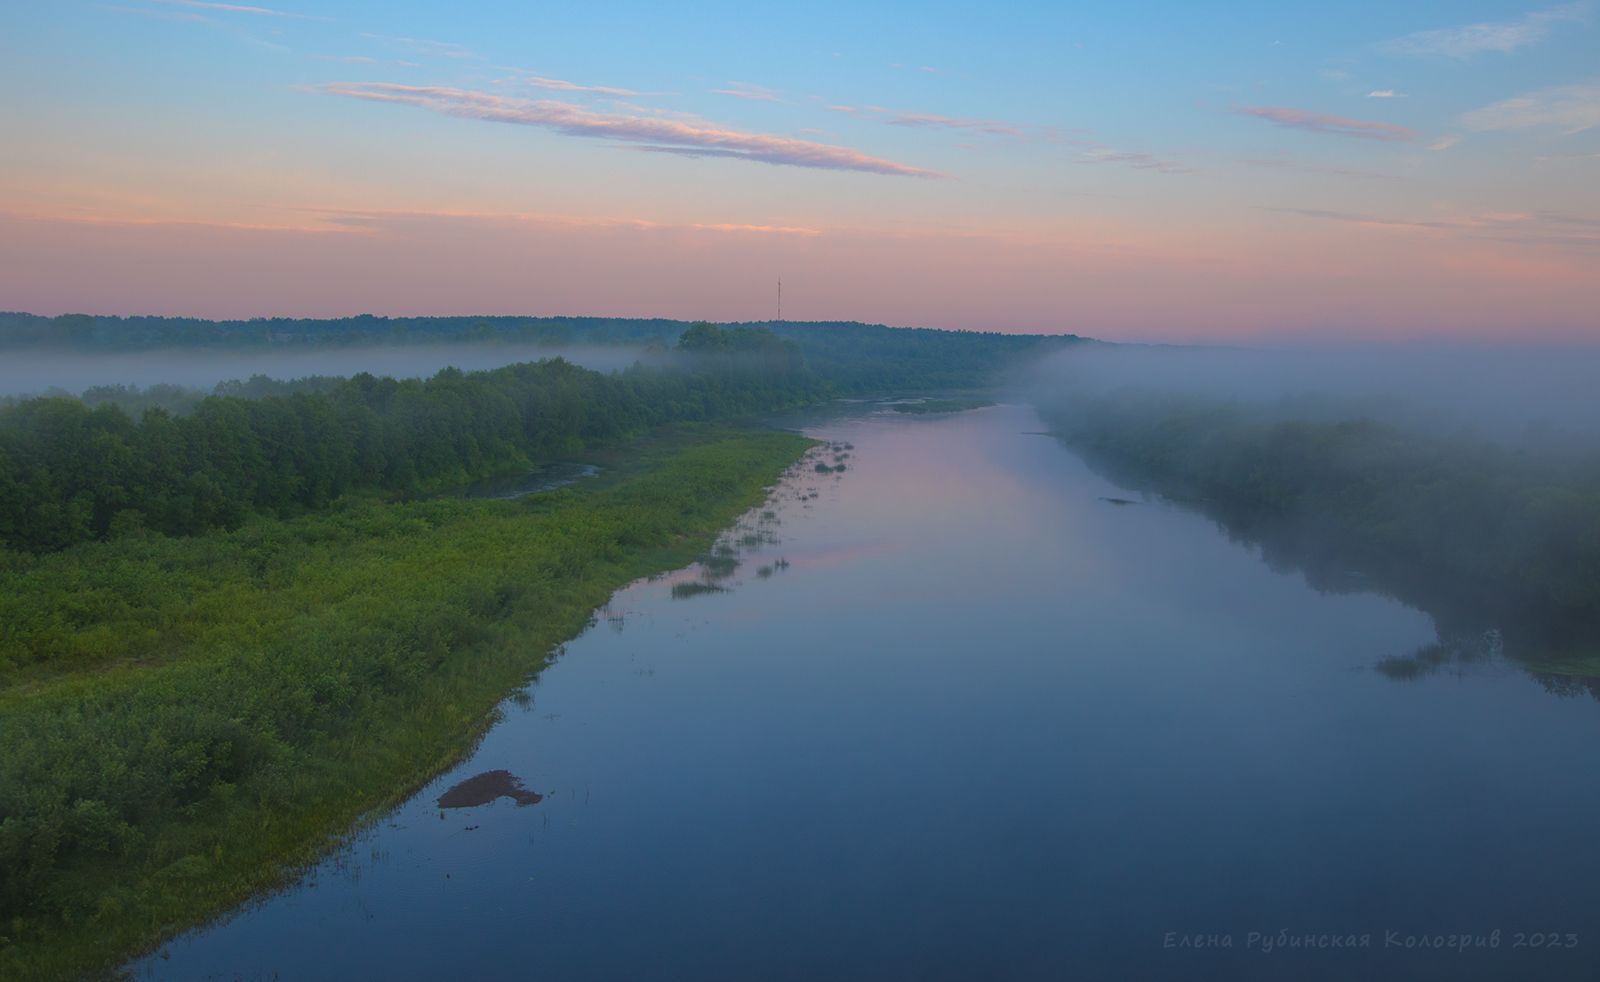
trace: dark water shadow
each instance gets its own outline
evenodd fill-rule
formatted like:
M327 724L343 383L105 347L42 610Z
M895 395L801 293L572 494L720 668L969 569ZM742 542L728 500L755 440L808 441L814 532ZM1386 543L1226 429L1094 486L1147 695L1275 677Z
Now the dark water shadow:
M520 807L536 804L543 799L543 795L526 789L519 778L504 769L483 772L460 782L445 791L436 801L440 809L452 809L476 807L488 804L501 798L510 798Z

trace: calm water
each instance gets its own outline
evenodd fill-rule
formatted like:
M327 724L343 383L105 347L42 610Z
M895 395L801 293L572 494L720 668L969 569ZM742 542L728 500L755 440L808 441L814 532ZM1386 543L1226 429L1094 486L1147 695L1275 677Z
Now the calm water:
M1600 733L1600 705L1587 698L1555 698L1514 667L1494 662L1404 683L1383 677L1372 663L1434 639L1428 618L1379 595L1318 595L1297 574L1275 572L1204 519L1169 505L1102 501L1127 496L1047 436L1027 409L1000 407L941 418L870 413L807 427L814 435L855 445L842 475L803 470L779 491L774 523L750 516L741 535L782 540L754 548L720 591L673 599L701 570L631 586L504 715L473 756L287 890L132 967L139 978L942 979L995 978L1591 978L1600 966L1600 785L1590 761ZM1445 951L1413 946L1499 931L1500 947ZM1321 937L1328 948L1261 949L1280 933ZM1551 931L1576 950L1512 946ZM1332 936L1371 936L1368 949L1332 948ZM1233 947L1191 948L1194 935Z

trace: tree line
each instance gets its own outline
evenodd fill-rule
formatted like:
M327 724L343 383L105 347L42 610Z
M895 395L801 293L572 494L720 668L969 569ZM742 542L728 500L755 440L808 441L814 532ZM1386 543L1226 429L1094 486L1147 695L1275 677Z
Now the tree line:
M780 409L817 399L826 386L805 368L793 345L759 329L702 326L684 349L754 356L708 361L691 370L634 368L612 375L586 370L558 358L469 374L449 368L426 380L396 380L363 373L344 380L321 379L290 392L264 385L260 398L223 394L202 398L182 415L154 405L136 418L111 401L92 406L69 398L31 398L0 409L0 547L43 553L144 528L178 536L235 527L253 512L286 516L316 509L353 490L405 495L440 490L478 478L557 459L671 422L705 420Z
M1045 413L1055 430L1120 479L1193 504L1230 528L1307 571L1315 583L1335 584L1358 572L1357 584L1381 588L1435 615L1443 634L1499 628L1511 649L1540 658L1572 656L1600 636L1600 454L1589 452L1533 452L1479 438L1430 434L1363 418L1309 420L1278 417L1230 402L1132 389L1099 396L1061 395Z

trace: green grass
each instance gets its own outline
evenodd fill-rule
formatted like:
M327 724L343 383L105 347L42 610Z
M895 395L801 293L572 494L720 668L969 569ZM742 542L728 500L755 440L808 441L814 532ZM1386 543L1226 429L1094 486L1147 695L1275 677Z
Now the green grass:
M472 745L498 701L540 668L554 646L577 633L615 589L636 578L687 564L804 452L810 441L789 433L697 430L610 454L603 478L516 501L445 499L396 504L347 499L324 513L287 521L256 519L236 531L183 539L142 534L35 557L0 553L0 978L69 978L99 972L270 887L317 857L364 816L402 799Z

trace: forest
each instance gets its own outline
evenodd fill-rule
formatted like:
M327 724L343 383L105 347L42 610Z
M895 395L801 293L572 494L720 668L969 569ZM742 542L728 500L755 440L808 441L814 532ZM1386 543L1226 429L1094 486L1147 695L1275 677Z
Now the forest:
M1600 454L1587 450L1536 451L1470 434L1426 432L1364 417L1302 419L1234 400L1128 386L1100 393L1057 393L1044 411L1055 432L1123 482L1193 505L1280 560L1306 570L1316 584L1335 589L1382 589L1431 613L1447 639L1498 630L1509 652L1531 662L1562 664L1597 675L1593 645L1600 636Z
M31 398L0 409L0 548L39 553L144 528L172 535L236 527L249 514L295 515L320 508L351 491L368 491L400 496L432 492L623 440L659 425L767 412L814 401L827 390L816 374L805 372L794 345L758 329L724 329L703 325L685 336L684 351L732 355L699 362L697 371L637 368L611 375L588 371L557 359L468 374L449 368L426 380L398 380L362 374L346 380L312 380L304 386L227 386L178 413L153 405L134 419L112 398L93 405L71 398Z

